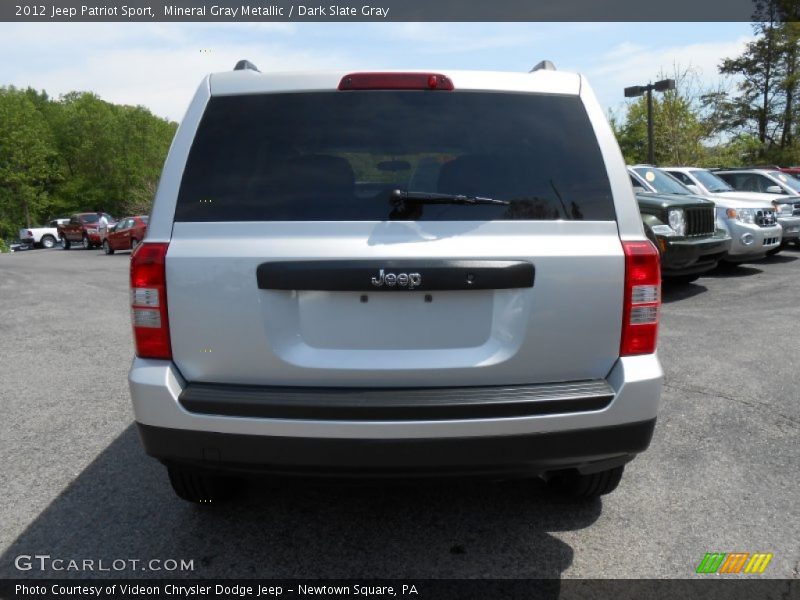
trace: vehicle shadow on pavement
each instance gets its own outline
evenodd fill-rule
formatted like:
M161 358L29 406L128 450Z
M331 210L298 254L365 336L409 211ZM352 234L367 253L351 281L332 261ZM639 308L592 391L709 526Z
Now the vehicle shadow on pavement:
M684 283L672 282L667 279L662 281L662 303L668 303L688 299L703 293L707 291L707 288L701 284L695 283Z
M174 497L162 465L142 452L134 425L128 426L27 528L1 557L1 577L153 577L250 578L545 578L557 580L573 561L574 549L550 533L585 528L597 520L603 507L600 500L584 503L561 499L537 482L438 482L425 485L319 485L252 482L235 501L217 506L193 506ZM137 572L17 571L14 557L38 554L67 559L102 559L107 567L116 559L181 559L194 561L193 572ZM552 581L546 596L558 597L559 585Z
M779 264L790 263L798 260L798 256L796 254L787 254L784 250L779 254L766 257L763 262L767 264Z
M720 263L720 265L715 269L703 274L702 277L707 278L733 278L746 277L760 274L764 271L753 266L744 265L740 264Z

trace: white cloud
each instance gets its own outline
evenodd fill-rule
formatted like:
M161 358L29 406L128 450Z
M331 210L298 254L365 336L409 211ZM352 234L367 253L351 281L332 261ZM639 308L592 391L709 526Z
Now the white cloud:
M194 24L181 26L165 24L62 24L58 27L16 27L5 35L7 26L0 28L0 55L8 56L13 53L19 58L17 62L0 66L0 84L44 89L53 97L75 90L90 91L111 102L146 106L156 114L176 120L181 118L198 84L207 73L230 70L239 59L248 58L257 64L262 71L276 71L335 68L350 59L339 52L306 50L289 43L295 30L292 24L255 23L227 25ZM21 47L36 47L35 53L19 52Z
M743 52L745 44L753 39L747 36L743 36L736 40L720 42L705 42L661 48L646 48L640 45L624 43L618 45L603 55L600 60L602 64L591 68L589 72L594 75L619 82L636 82L645 83L657 76L660 71L671 73L675 65L697 69L701 77L712 77L716 75L718 65L724 57L735 56Z
M622 92L625 87L644 84L655 80L662 73L669 77L674 73L676 66L679 70L690 69L704 87L713 86L721 80L717 68L724 58L737 56L742 53L746 44L752 40L752 36L742 36L733 41L701 42L678 46L651 47L625 42L616 45L580 70L587 76L602 104L619 107L622 103Z
M621 105L623 87L652 80L663 70L670 73L674 64L693 68L706 86L716 80L716 66L723 57L738 55L750 37L737 32L731 41L695 42L706 30L671 24L559 23L364 23L314 24L258 23L51 23L0 24L0 55L15 59L0 61L0 85L30 86L56 96L74 90L92 91L112 102L144 105L159 115L179 120L200 80L209 72L230 70L240 58L249 58L263 71L427 67L525 71L544 57L555 61L559 69L586 73L604 107ZM652 42L655 36L670 43Z

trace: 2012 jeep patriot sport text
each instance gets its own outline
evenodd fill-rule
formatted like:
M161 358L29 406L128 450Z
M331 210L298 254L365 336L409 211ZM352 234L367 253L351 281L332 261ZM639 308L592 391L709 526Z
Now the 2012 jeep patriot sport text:
M661 284L657 250L647 240L623 159L600 106L582 76L554 71L549 64L530 73L449 72L262 74L243 62L233 72L210 75L202 82L174 139L157 192L147 237L131 258L131 300L136 354L129 377L135 416L146 452L164 462L177 495L194 502L220 499L230 491L229 476L252 473L312 476L406 476L435 475L540 476L574 496L593 497L615 489L625 464L650 444L660 398L662 372L656 353Z

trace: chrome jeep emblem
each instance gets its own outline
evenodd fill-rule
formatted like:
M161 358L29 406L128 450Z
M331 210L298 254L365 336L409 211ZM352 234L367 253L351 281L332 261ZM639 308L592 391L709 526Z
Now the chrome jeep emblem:
M420 286L422 281L421 273L385 273L383 269L379 269L378 276L373 276L371 280L373 286L380 287L384 286L391 287L399 286L408 288L409 290Z

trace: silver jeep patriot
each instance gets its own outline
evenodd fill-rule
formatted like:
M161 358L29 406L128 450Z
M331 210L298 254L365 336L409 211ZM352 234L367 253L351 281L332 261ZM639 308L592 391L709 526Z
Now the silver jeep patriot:
M192 502L216 501L229 495L237 478L250 474L355 477L478 476L543 478L566 493L589 499L616 489L626 463L648 447L655 426L663 374L655 352L661 293L658 252L646 238L623 158L600 105L582 75L558 72L546 60L529 73L443 71L262 74L244 60L232 72L208 75L202 82L175 136L159 185L147 234L131 260L131 309L136 354L128 377L135 416L145 451L165 463L176 494Z

